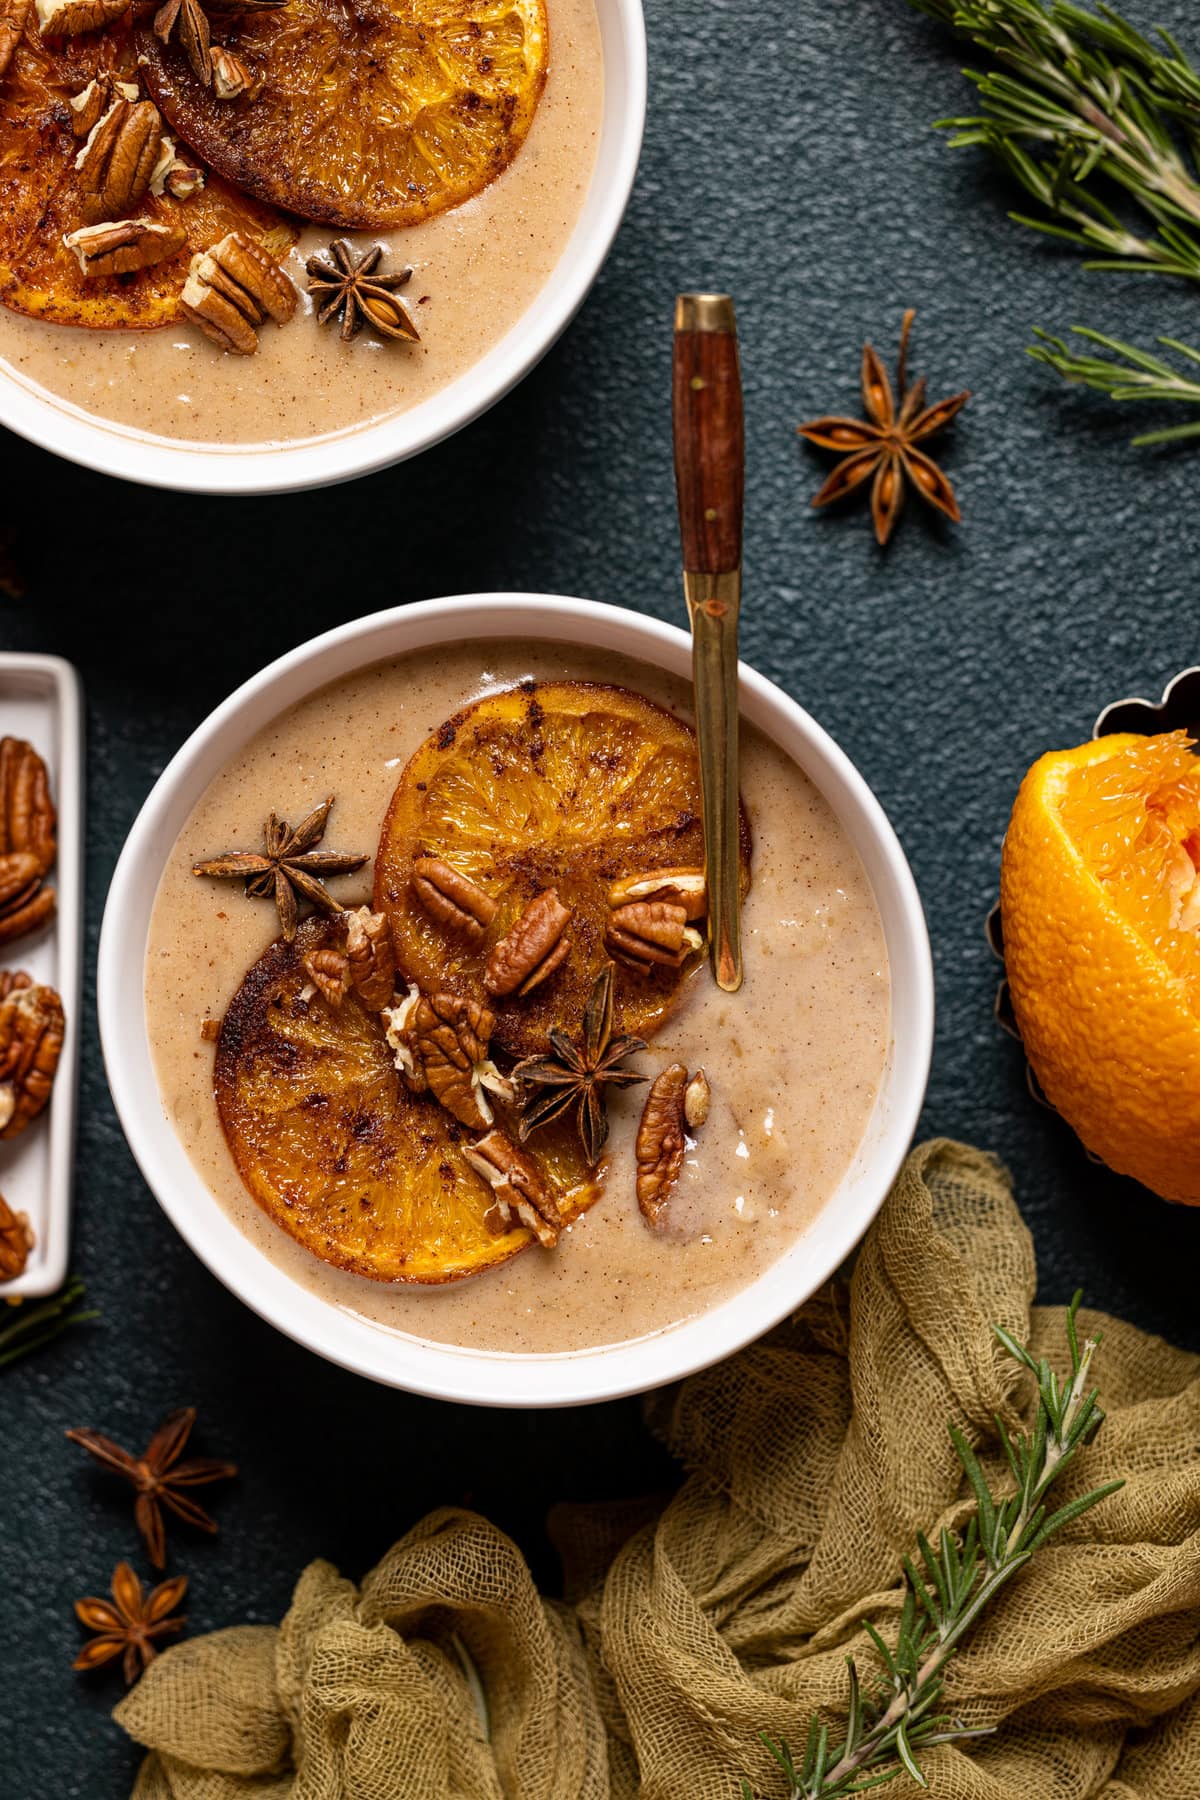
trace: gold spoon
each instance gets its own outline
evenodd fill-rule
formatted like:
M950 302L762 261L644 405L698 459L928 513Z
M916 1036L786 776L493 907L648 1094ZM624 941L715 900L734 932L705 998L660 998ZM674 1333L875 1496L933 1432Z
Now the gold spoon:
M732 298L720 294L683 294L676 299L673 392L675 470L684 567L683 580L693 639L693 674L703 805L710 961L715 982L724 991L735 992L742 983L740 908L737 634L740 601L744 486L744 422L736 324Z

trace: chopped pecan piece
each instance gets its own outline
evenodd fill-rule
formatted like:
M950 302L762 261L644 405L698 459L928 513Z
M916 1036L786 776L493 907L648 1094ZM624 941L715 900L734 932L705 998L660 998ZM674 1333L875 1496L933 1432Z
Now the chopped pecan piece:
M605 936L605 946L609 953L636 968L646 971L656 965L678 969L690 952L700 947L702 940L698 932L688 926L685 905L663 900L643 900L620 906L610 913Z
M132 210L147 192L160 158L163 135L162 119L155 104L147 99L134 103L118 96L96 123L74 161L83 191L83 214L88 223L110 220Z
M27 1214L14 1211L0 1195L0 1281L13 1280L25 1270L29 1254L36 1243Z
M370 1011L381 1012L392 1003L395 987L395 960L389 924L385 916L363 906L346 913L346 954L348 958L350 981L363 1003Z
M49 1099L63 1043L65 1025L61 999L49 986L35 985L13 991L0 1005L0 1138L15 1138L41 1111Z
M471 945L480 944L497 911L497 903L474 882L440 857L418 857L413 863L413 888L424 910L437 922Z
M181 225L160 223L141 217L117 222L107 221L85 226L63 237L64 246L74 254L85 277L103 277L132 272L159 263L179 253L186 243L186 232Z
M53 864L56 854L56 812L50 796L48 773L44 761L27 741L6 736L0 743L0 853L29 852L38 859L40 872L44 874Z
M230 100L248 93L251 99L256 97L262 87L262 78L253 72L242 58L222 46L211 45L212 81L213 91L217 99Z
M0 77L4 74L22 34L32 0L0 0Z
M325 947L313 951L303 959L303 966L311 980L330 1006L336 1010L341 1006L350 988L351 976L350 960L346 953L333 947Z
M73 136L86 139L117 97L133 103L139 100L139 91L136 84L117 80L111 71L105 71L95 77L76 95L70 98L68 104L72 114L71 127Z
M233 231L193 259L181 299L184 313L214 342L227 351L248 356L258 350L257 330L269 317L281 325L292 317L297 301L296 288L267 251L242 232Z
M204 1042L216 1042L220 1039L222 1027L221 1019L209 1016L201 1020L200 1035Z
M626 876L613 883L608 893L608 904L613 911L636 901L665 901L684 907L686 918L690 921L703 917L707 909L705 870L697 868L666 868L645 873Z
M570 942L563 934L571 915L571 910L562 903L555 889L549 888L539 893L528 905L504 938L492 948L484 970L483 983L489 994L502 997L515 993L525 995L548 978L561 964L569 954Z
M429 1091L456 1119L474 1130L492 1126L495 1117L488 1097L489 1091L511 1102L515 1095L511 1084L488 1057L488 1044L495 1022L494 1014L479 1002L446 993L418 999L412 1026L413 1049L422 1066Z
M414 1030L415 1017L421 998L416 984L410 984L407 994L397 1005L382 1009L387 1042L394 1054L395 1067L405 1078L413 1093L423 1093L428 1089L423 1065L416 1053Z
M669 1197L683 1167L689 1129L698 1129L707 1117L711 1089L702 1069L689 1080L685 1065L675 1062L662 1071L650 1088L638 1130L635 1149L637 1166L636 1187L638 1205L648 1225L655 1228L661 1223Z
M174 140L170 136L163 134L159 154L150 178L150 192L160 198L164 193L180 200L186 200L205 186L204 171L179 157Z
M489 1228L499 1236L519 1223L533 1231L542 1247L554 1248L564 1223L554 1198L534 1161L518 1149L502 1131L494 1128L474 1144L463 1148L464 1160L493 1188L494 1202L485 1218Z
M684 1093L684 1118L689 1130L698 1130L707 1121L711 1099L711 1088L704 1070L700 1068L689 1081Z
M128 9L128 0L35 0L40 33L46 37L72 36L101 29L122 16Z

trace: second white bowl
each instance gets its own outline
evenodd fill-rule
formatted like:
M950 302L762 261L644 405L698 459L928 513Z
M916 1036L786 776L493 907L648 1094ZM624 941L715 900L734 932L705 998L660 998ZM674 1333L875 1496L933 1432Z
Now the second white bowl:
M159 1095L142 999L147 938L158 881L180 831L211 780L271 718L327 683L382 660L442 644L508 639L578 645L623 654L686 679L692 650L687 633L623 609L573 599L494 594L428 601L345 624L284 656L240 688L196 730L160 776L135 822L118 862L106 905L99 952L98 1003L105 1067L122 1126L146 1179L179 1232L224 1284L278 1328L328 1359L378 1381L445 1399L502 1406L556 1406L614 1398L660 1385L730 1355L795 1309L839 1266L875 1216L908 1148L923 1099L932 1044L934 978L920 901L906 859L885 815L861 776L819 725L779 689L743 664L740 673L741 714L789 754L823 795L860 855L880 909L891 973L891 1033L885 1072L863 1142L836 1192L794 1246L753 1283L714 1309L647 1339L566 1354L520 1355L437 1344L384 1328L301 1286L245 1238L206 1186L165 1112Z

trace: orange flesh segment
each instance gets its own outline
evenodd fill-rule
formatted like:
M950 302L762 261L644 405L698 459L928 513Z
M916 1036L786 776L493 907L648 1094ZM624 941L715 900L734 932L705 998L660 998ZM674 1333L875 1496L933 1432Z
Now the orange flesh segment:
M1066 773L1054 803L1058 819L1076 854L1114 906L1156 958L1183 986L1189 1007L1200 1017L1200 882L1197 877L1197 852L1200 847L1200 761L1192 753L1188 734L1178 731L1155 737L1126 740L1127 747Z

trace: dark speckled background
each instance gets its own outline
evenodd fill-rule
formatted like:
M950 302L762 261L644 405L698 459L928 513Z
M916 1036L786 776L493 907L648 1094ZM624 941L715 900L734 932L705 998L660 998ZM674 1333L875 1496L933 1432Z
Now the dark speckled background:
M574 329L514 396L450 444L381 476L314 495L244 502L145 493L72 468L10 438L4 442L4 513L18 528L30 595L0 612L0 643L67 654L82 670L89 712L89 951L118 847L149 785L182 738L231 688L285 648L374 606L435 594L509 587L580 593L681 619L669 433L670 308L677 288L726 285L737 295L743 338L749 437L744 654L829 726L875 787L911 855L935 942L940 1015L925 1129L978 1141L1007 1159L1039 1250L1042 1296L1060 1301L1080 1282L1091 1300L1200 1350L1194 1269L1200 1222L1089 1166L1071 1135L1027 1099L1018 1052L991 1021L996 972L982 938L1007 810L1021 772L1042 749L1082 738L1105 700L1158 688L1197 654L1195 545L1200 453L1130 451L1131 416L1097 397L1074 395L1022 356L1031 326L1085 323L1146 341L1160 331L1200 341L1196 297L1150 278L1085 275L1071 256L1005 222L1012 194L973 153L951 153L927 126L967 103L954 46L896 0L649 0L652 77L648 139L635 198L611 260ZM356 1575L431 1504L469 1498L517 1535L546 1581L554 1578L541 1518L554 1498L630 1495L672 1480L633 1403L558 1415L474 1413L374 1388L319 1361L261 1324L209 1276L168 1226L126 1152L107 1094L88 994L74 1259L105 1319L0 1378L0 1636L6 1728L0 1788L7 1800L126 1795L137 1755L105 1715L116 1688L72 1676L74 1596L97 1589L134 1544L125 1496L61 1439L64 1425L94 1423L134 1447L172 1404L200 1406L203 1451L239 1458L245 1476L217 1499L219 1539L175 1538L194 1630L280 1616L301 1565L323 1553ZM865 335L889 351L905 304L920 308L913 352L936 397L968 384L976 393L945 451L966 518L958 530L911 514L887 556L876 551L864 510L834 518L806 510L822 463L793 436L797 419L855 403L856 356ZM1185 0L1157 3L1152 16L1187 32Z

